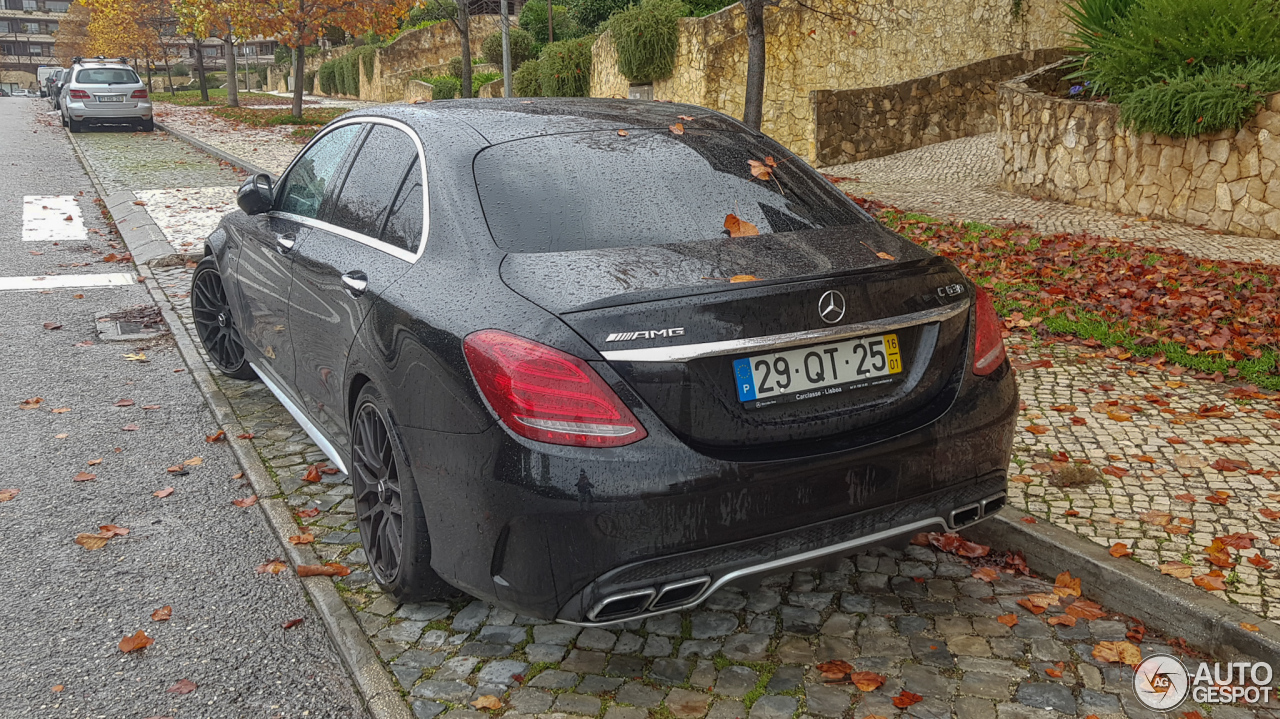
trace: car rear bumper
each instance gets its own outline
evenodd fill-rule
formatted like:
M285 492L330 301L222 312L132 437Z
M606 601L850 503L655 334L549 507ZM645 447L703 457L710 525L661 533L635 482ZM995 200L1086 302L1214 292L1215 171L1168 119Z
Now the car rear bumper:
M80 121L112 120L139 119L145 120L152 118L152 106L149 102L136 104L124 103L119 107L86 107L83 103L75 102L69 102L66 107L68 114L73 120Z
M948 531L991 515L1002 505L1018 400L1013 378L1007 366L988 378L969 377L949 411L935 421L912 432L859 449L775 461L733 462L712 459L682 444L653 416L640 416L651 436L631 446L607 450L586 450L524 441L497 425L480 434L452 434L402 427L432 541L432 567L447 581L472 594L524 614L576 624L607 623L686 608L704 600L716 587L797 564L814 564L923 531ZM634 605L629 613L608 611L626 607L607 600L630 596ZM659 600L673 588L684 592Z

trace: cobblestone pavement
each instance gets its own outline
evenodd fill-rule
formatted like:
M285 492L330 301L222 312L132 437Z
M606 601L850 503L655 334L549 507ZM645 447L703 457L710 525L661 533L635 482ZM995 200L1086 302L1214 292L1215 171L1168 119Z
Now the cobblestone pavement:
M1156 222L1048 200L1039 200L998 189L1001 164L998 133L992 133L940 143L899 154L821 169L829 175L858 179L840 184L841 189L908 210L943 217L954 217L991 223L1002 222L1024 223L1044 233L1083 232L1135 240L1148 245L1176 248L1198 257L1243 261L1257 260L1280 265L1280 241L1207 232L1174 222Z
M205 239L215 228L223 216L236 209L235 198L236 186L221 187L197 187L150 190L138 190L134 193L145 205L145 209L152 219L160 228L175 251L183 254L202 253ZM217 161L205 156L207 163Z
M1187 583L1217 567L1208 563L1205 550L1215 538L1232 533L1253 532L1255 549L1239 551L1234 568L1224 568L1227 590L1210 592L1269 619L1280 620L1280 579L1267 562L1280 561L1280 523L1259 513L1265 509L1280 509L1280 486L1276 434L1280 394L1260 393L1274 399L1251 398L1235 386L1175 375L1143 364L1117 363L1082 346L1059 344L1032 346L1024 336L1008 341L1017 362L1048 360L1052 367L1023 369L1018 376L1024 407L1019 424L1009 493L1011 505L1109 547L1119 541L1134 551L1132 559L1153 567L1186 561L1192 573L1181 580ZM1260 568L1246 559L1256 555L1266 560Z
M189 145L162 132L138 133L112 128L95 128L95 130L77 135L76 140L109 195L124 190L195 187L239 186L244 176Z

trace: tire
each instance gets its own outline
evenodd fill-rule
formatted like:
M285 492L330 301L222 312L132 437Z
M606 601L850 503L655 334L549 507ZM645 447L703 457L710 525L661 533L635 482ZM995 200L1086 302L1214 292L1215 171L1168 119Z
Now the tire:
M140 131L145 132L154 132L154 119L150 118L142 121L139 125Z
M372 574L382 589L403 603L458 596L459 592L443 581L430 565L431 546L423 508L404 448L388 405L374 386L370 384L361 389L352 417L351 479L360 537Z
M68 121L67 116L60 113L61 123L63 127L68 127L69 125Z
M85 125L84 121L78 121L71 119L67 121L71 132L76 134L83 133L85 129Z
M193 275L190 297L197 333L210 360L223 374L236 379L247 380L256 379L256 373L245 358L244 345L232 316L219 270L214 257L206 256L197 266Z

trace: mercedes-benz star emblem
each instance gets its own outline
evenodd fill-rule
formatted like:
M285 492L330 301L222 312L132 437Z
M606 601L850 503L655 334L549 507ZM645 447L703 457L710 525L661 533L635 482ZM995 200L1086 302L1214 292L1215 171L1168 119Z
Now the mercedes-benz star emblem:
M841 292L834 290L829 290L821 296L818 305L820 317L826 322L830 324L836 323L842 320L846 311L846 300Z

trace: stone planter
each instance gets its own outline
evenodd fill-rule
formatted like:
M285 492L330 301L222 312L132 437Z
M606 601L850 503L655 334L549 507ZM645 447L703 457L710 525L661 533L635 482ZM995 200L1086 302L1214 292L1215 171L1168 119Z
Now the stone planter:
M1060 98L1065 70L1057 63L1005 83L999 89L999 117L1003 160L1002 187L1014 192L1112 211L1183 222L1239 235L1280 239L1280 99L1280 92L1269 96L1261 111L1238 131L1228 130L1186 139L1134 133L1118 127L1120 109L1112 104Z

